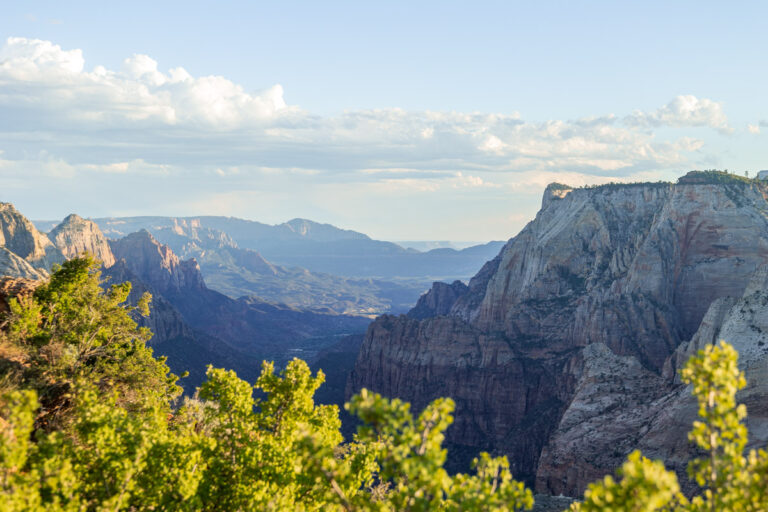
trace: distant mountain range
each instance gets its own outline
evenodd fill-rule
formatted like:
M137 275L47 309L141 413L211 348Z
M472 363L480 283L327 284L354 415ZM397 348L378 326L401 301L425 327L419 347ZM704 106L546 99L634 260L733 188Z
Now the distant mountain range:
M302 219L295 219L275 226L237 218L201 216L197 217L135 217L94 219L106 236L116 239L141 230L147 230L160 242L169 245L181 258L195 258L199 263L207 285L233 298L255 295L265 300L318 311L374 316L383 312L400 313L407 311L435 280L468 279L479 266L496 255L504 243L493 242L464 249L440 248L424 252L404 248L394 243L374 240L364 234ZM44 231L52 230L57 221L37 221L35 226Z
M328 364L329 379L335 382L327 391L339 400L358 343L371 317L384 312L401 313L409 310L436 277L453 279L467 276L498 252L500 241L464 249L440 248L424 252L373 239L361 233L301 219L274 226L246 220L222 217L143 217L88 220L74 214L59 222L30 222L9 203L0 203L0 271L2 290L14 290L46 278L53 265L88 251L104 262L103 276L111 283L130 281L134 284L133 301L146 291L153 294L150 318L137 320L153 330L152 344L156 352L166 356L174 372L191 371L184 384L189 391L201 382L206 364L232 368L245 378L255 378L262 359L275 360L279 365L296 356L311 361L320 359Z
M406 241L393 240L392 242L407 249L414 249L423 252L429 251L435 249L447 248L452 249L459 250L478 245L483 245L483 242L473 241L418 241L414 240Z
M108 240L94 222L71 214L47 234L41 232L9 203L0 203L0 277L0 303L4 303L8 291L34 286L46 278L53 265L87 251L104 262L103 276L108 284L129 281L134 285L131 300L135 300L146 290L153 295L149 318L136 318L140 323L149 327L154 333L151 344L156 353L167 356L168 363L175 372L190 371L190 376L181 382L190 393L202 381L207 364L234 369L241 377L252 380L259 374L262 359L273 360L279 365L296 356L311 360L315 355L344 336L363 332L369 320L360 316L329 314L267 302L257 297L234 299L208 288L196 260L179 258L170 247L159 242L148 231L143 230L118 239Z

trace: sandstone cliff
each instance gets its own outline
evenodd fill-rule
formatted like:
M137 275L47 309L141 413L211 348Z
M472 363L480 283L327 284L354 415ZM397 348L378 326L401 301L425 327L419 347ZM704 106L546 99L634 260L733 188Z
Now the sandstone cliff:
M85 252L89 253L101 261L106 268L110 267L115 263L115 259L110 248L107 240L97 225L93 221L82 218L75 214L71 214L67 217L49 233L49 237L65 258L69 259L78 256Z
M199 266L194 259L182 260L167 246L159 243L148 231L141 231L109 243L119 264L147 286L152 294L161 296L179 312L188 326L218 340L220 353L229 353L233 350L247 356L250 363L263 358L283 361L292 357L289 350L296 350L291 354L307 357L315 352L303 352L305 341L315 338L363 331L367 322L364 318L341 315L320 314L268 302L252 297L235 300L208 288L204 282Z
M4 276L16 278L21 278L35 280L44 279L47 273L41 269L35 269L29 262L10 251L4 247L0 247L0 276Z
M440 311L428 319L382 316L369 327L348 386L348 394L364 387L412 401L417 408L438 396L451 396L457 404L455 425L448 431L448 440L464 454L482 449L509 454L516 474L546 493L579 495L588 482L615 469L625 455L645 437L657 444L656 454L669 458L689 450L674 444L679 439L684 444L690 418L680 436L666 441L653 430L675 403L683 417L687 406L671 368L684 358L677 348L695 337L710 306L726 297L741 297L754 272L768 260L768 206L766 185L720 175L694 174L678 183L615 185L577 189L556 185L548 187L536 218L503 248L500 254L477 274L443 317ZM719 324L725 316L712 311L709 322ZM444 284L433 288L433 296L445 296Z
M408 312L409 317L419 320L435 316L443 316L448 314L459 297L463 295L467 292L468 288L465 284L458 280L449 285L441 282L435 282L430 290L420 297L415 307Z
M123 260L130 270L145 281L152 284L153 288L164 295L174 295L199 292L205 288L202 276L195 260L180 260L168 246L158 243L148 231L143 230L109 243L116 260Z
M0 246L5 248L12 253L28 262L37 270L48 271L54 263L60 263L65 260L61 253L44 234L40 233L30 221L16 210L11 203L0 203Z

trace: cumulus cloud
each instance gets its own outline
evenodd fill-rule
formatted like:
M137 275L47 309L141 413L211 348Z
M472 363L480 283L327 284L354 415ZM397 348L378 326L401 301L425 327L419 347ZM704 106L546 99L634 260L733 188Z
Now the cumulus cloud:
M182 68L174 68L163 74L158 68L158 63L147 55L135 55L125 60L120 71L110 71L100 65L87 72L81 50L65 50L49 41L11 37L0 50L0 105L13 106L21 104L40 113L54 113L54 122L82 122L105 125L118 125L126 122L147 121L164 125L184 124L201 126L210 129L224 128L229 129L253 125L272 118L287 109L281 85L275 85L260 93L248 93L240 86L220 76L193 77ZM42 121L46 116L35 116Z
M150 183L157 184L141 200L174 204L273 205L264 195L268 189L284 203L297 193L298 184L333 195L342 189L349 205L359 196L382 194L390 198L407 192L436 197L452 193L459 197L483 197L517 191L534 194L549 181L567 181L568 177L589 183L640 176L650 171L691 168L703 159L703 140L689 137L657 136L656 127L705 127L724 134L731 131L722 104L706 98L680 96L651 112L637 111L625 116L610 114L572 120L530 121L515 113L408 111L396 108L347 111L335 116L319 116L286 103L280 84L255 93L221 76L193 76L181 67L165 68L148 55L130 55L116 71L87 63L81 50L64 49L49 41L10 37L0 49L0 172L6 186L12 175L18 187L49 186L62 188L61 181L80 175L104 187L134 187L136 191ZM235 193L257 198L228 203L224 200L207 203L205 198L232 198ZM71 194L82 194L73 184ZM335 200L323 207L336 208Z
M646 127L665 126L706 126L723 132L731 129L719 102L682 95L653 112L636 112L622 119L609 115L566 121L531 122L522 120L519 113L499 114L424 111L410 112L398 108L348 111L334 117L320 117L286 104L280 84L258 93L246 92L243 87L221 76L194 77L179 67L165 71L148 55L133 55L116 71L97 66L88 71L81 50L66 50L48 41L10 37L0 51L0 108L6 115L0 117L0 127L15 132L15 147L39 145L46 138L46 150L72 163L90 158L84 165L100 166L107 172L129 171L125 163L140 161L167 168L219 170L218 175L248 175L227 170L240 167L305 168L331 172L346 179L372 179L359 169L380 168L440 169L470 172L476 170L500 172L555 168L604 174L683 164L690 152L699 150L701 143L691 139L660 141Z
M724 133L729 133L733 131L724 112L722 104L706 98L698 98L692 95L680 95L667 104L653 112L636 111L625 120L630 124L643 126L696 127L708 127L716 129Z

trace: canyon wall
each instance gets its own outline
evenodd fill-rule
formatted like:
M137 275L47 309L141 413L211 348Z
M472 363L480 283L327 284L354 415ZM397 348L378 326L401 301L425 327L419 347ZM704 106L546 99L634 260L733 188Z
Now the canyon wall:
M728 175L694 172L674 183L613 185L576 189L554 184L547 188L538 216L504 246L498 257L486 264L465 289L439 284L423 298L414 314L379 317L368 329L347 388L348 395L363 387L412 401L417 409L438 396L451 396L456 402L455 422L447 437L457 453L475 454L480 449L509 455L515 474L547 493L579 496L589 482L615 469L633 448L644 446L661 458L683 461L690 451L684 435L696 413L674 372L702 338L709 342L735 330L722 326L731 310L768 260L768 186ZM751 338L743 342L750 346L758 342Z

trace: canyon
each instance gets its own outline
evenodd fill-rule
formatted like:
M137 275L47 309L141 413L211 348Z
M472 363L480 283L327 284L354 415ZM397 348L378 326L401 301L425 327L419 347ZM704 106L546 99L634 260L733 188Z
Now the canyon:
M649 457L661 459L678 474L685 490L694 489L684 470L694 453L685 436L696 416L696 405L677 373L687 359L703 346L724 339L738 348L749 385L739 396L748 408L752 445L768 444L768 248L768 184L717 172L692 172L673 183L634 183L575 188L560 184L547 186L538 215L515 237L486 251L494 249L470 280L435 281L426 293L410 301L408 314L382 314L372 321L363 312L399 311L415 288L396 300L375 294L344 298L347 291L388 282L384 279L322 274L322 264L313 270L272 262L255 249L260 240L275 251L280 239L290 241L283 249L358 246L358 256L373 247L383 248L380 271L392 263L388 251L407 259L414 253L380 244L357 233L299 220L273 227L224 218L138 218L94 221L71 215L41 232L9 203L0 207L0 311L7 311L7 297L31 292L56 264L87 251L102 260L105 283L132 282L131 302L147 291L153 295L150 317L136 320L154 331L151 346L178 373L190 371L182 383L189 394L202 382L207 364L234 369L240 376L253 381L264 358L280 365L297 356L328 374L328 385L318 392L318 401L339 404L363 387L412 402L415 411L436 397L449 396L456 402L455 421L447 432L449 468L463 471L480 450L508 455L515 475L544 495L580 496L587 484L616 469L631 451L639 448ZM294 281L300 284L285 297L303 297L308 307L263 298L257 291L273 299Z
M693 453L685 435L696 416L695 404L675 372L702 344L724 339L739 348L750 385L740 396L748 405L753 442L764 445L768 438L765 385L768 299L764 298L768 257L768 188L764 183L717 172L691 172L676 183L613 184L579 189L553 183L545 191L540 212L514 238L465 285L436 283L408 315L381 315L368 328L347 386L347 397L362 388L411 401L417 410L439 396L449 396L456 402L455 421L447 434L454 465L462 469L479 449L509 456L515 475L545 494L579 496L590 482L616 469L630 451L639 447L650 456L662 459L677 471L686 488L691 488L683 469Z
M129 301L134 302L146 291L152 295L149 317L135 317L139 324L150 328L154 334L150 342L155 353L166 357L170 368L178 374L190 373L180 382L190 395L203 380L208 365L233 369L243 378L254 380L260 372L262 360L274 360L279 366L296 356L310 359L319 351L346 335L362 332L369 320L365 317L313 311L269 302L252 296L235 299L208 288L196 259L180 259L169 246L160 243L145 229L115 240L108 240L96 223L73 214L67 217L47 234L41 232L9 203L0 205L0 232L3 236L0 263L0 310L7 309L7 297L28 293L47 277L53 265L87 252L102 261L101 273L105 286L129 281L133 285Z
M110 240L118 240L138 231L147 230L161 243L167 245L182 259L196 259L208 287L235 299L245 296L256 296L263 300L318 312L366 316L373 318L380 313L405 313L435 279L468 279L482 263L496 254L503 242L491 242L457 250L449 248L439 248L423 252L404 248L394 243L371 239L365 234L303 219L295 219L275 226L253 221L227 217L143 217L96 218L92 220ZM56 228L60 221L35 221L37 228L48 232Z

